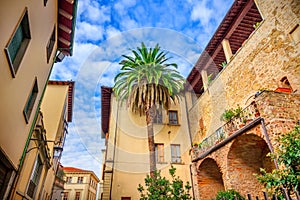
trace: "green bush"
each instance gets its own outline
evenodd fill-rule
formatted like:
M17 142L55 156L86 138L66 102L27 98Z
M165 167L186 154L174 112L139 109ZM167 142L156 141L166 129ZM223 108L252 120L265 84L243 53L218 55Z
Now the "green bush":
M217 193L216 200L235 200L235 196L236 196L238 200L245 200L245 198L241 196L238 192L232 189L230 189L226 191L220 191Z

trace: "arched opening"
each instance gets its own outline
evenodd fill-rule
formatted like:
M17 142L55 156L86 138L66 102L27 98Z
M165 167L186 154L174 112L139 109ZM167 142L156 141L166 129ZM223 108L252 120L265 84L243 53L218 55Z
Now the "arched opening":
M260 168L265 168L268 172L275 168L275 166L273 162L270 158L266 156L270 151L265 141L261 138L256 135L252 134L248 134L246 135L241 135L234 141L228 154L228 167L229 187L230 187L240 192L244 196L248 193L257 195L262 192L263 187L257 180L254 174L260 174Z
M215 197L218 191L224 191L224 186L222 176L222 174L217 164L213 159L208 158L203 161L199 167L198 172L198 186L200 199L211 199Z

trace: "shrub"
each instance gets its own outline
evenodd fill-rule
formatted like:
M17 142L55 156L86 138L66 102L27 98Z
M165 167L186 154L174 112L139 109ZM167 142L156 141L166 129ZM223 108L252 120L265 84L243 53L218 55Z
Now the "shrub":
M220 191L217 193L216 200L224 200L222 199L229 200L235 200L235 196L236 196L238 200L245 200L245 198L241 196L238 192L232 189L231 189L224 191Z

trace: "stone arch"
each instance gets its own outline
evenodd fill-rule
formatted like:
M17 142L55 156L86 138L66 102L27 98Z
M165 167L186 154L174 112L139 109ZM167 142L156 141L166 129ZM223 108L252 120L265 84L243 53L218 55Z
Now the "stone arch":
M228 186L238 191L245 196L247 193L256 194L262 193L263 186L259 183L254 175L260 173L260 168L264 168L268 171L270 171L276 167L273 162L270 158L266 156L270 151L267 144L264 139L254 134L245 134L236 138L232 144L228 153L227 159L227 166L229 182Z
M211 199L215 197L217 193L217 192L221 190L224 191L224 185L222 177L222 173L215 160L214 160L210 158L205 158L207 159L203 160L198 169L198 177L197 175L198 183L199 195L200 199Z

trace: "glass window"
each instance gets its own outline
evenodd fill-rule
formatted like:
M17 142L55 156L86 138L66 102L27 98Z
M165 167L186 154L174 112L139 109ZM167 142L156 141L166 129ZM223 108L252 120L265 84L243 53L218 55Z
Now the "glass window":
M83 177L78 177L77 182L78 183L83 183Z
M47 63L49 63L49 62L53 48L55 43L56 37L56 29L54 25L54 28L52 32L51 36L46 47L47 57Z
M174 124L174 125L178 124L178 115L177 111L169 111L169 124Z
M157 110L156 108L156 114L153 120L153 123L162 124L162 108L161 104Z
M65 182L69 183L72 183L72 177L67 177L67 181Z
M63 196L63 200L68 200L68 197L69 193L68 192L64 192Z
M6 46L5 50L6 54L11 70L12 76L15 77L20 65L22 59L28 46L29 42L31 38L29 26L29 22L28 13L27 8L22 16L22 20L17 26L13 35Z
M178 144L171 144L171 162L174 163L181 163L181 158L180 149L180 145Z
M80 192L76 192L75 199L76 200L80 200Z
M35 101L37 97L38 91L37 78L35 78L35 81L33 87L29 96L25 105L25 107L23 111L25 117L26 123L28 123L34 106Z
M42 169L42 163L40 157L38 156L34 165L34 166L29 183L27 190L27 195L32 198L34 197L35 192L38 185L39 180L41 175Z
M155 153L156 161L159 163L164 162L164 144L155 144Z

